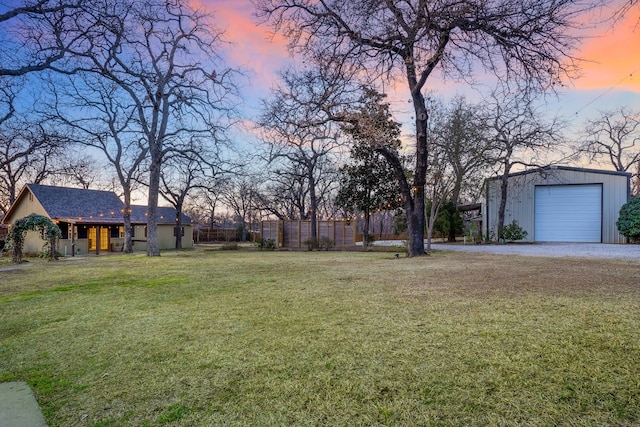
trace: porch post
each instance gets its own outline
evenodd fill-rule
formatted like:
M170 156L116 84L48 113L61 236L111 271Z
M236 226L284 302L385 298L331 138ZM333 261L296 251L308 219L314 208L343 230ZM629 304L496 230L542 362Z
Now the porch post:
M75 228L76 228L74 223L70 223L69 225L71 236L71 243L72 257L76 256L75 255L75 247L76 243L75 238L75 232L76 232Z
M100 253L100 249L101 243L100 239L101 231L101 226L97 226L96 229L96 255L99 255Z

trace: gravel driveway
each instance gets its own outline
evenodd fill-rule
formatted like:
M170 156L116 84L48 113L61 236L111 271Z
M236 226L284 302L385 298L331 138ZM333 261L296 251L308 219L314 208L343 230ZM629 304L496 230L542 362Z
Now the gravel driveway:
M475 252L493 253L498 254L513 254L531 256L568 257L591 258L616 259L626 259L640 261L640 245L601 244L591 243L535 243L532 244L477 245L447 244L432 244L433 250L445 250Z
M544 243L522 244L517 243L513 244L489 245L464 245L461 243L450 244L446 243L432 243L432 249L437 250L442 250L474 252L491 253L507 255L541 256L544 257L567 257L613 259L626 259L640 261L640 245L634 244L628 244L624 245L618 244L578 243ZM403 241L376 241L372 244L379 246L402 246Z

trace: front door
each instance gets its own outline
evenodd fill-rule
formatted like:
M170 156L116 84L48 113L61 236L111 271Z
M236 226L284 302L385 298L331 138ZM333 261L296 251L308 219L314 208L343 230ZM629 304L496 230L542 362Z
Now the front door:
M109 227L89 227L88 230L88 235L89 251L96 251L97 234L97 230L100 229L100 251L108 251L110 242L109 243L110 238Z

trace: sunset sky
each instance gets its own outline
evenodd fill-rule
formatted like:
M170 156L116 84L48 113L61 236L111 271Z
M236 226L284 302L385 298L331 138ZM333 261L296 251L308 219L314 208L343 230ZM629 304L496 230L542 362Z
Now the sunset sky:
M589 37L585 39L576 55L586 61L582 65L582 77L569 83L558 100L550 99L547 105L552 113L558 112L567 117L574 117L576 127L586 119L597 115L598 111L622 105L640 108L640 6L636 6L624 18L613 26L611 22L590 30ZM229 51L229 58L233 65L241 66L249 71L250 78L244 88L248 100L265 97L271 84L275 81L277 72L289 59L285 41L279 35L274 38L270 37L268 26L257 26L250 0L194 0L193 3L213 13L216 25L225 31L225 38L232 44ZM442 91L441 81L429 80L431 88L439 87L438 95L444 97L469 93L469 87L462 84L447 84ZM622 4L622 0L615 0L600 16L609 16ZM258 102L250 102L246 111L249 115L258 113Z

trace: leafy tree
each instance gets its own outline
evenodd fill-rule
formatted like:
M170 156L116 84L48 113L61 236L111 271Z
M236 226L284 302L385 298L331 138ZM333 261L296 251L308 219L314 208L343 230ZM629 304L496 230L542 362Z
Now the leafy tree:
M395 150L386 147L378 149L395 170L406 213L409 233L408 254L412 256L424 254L425 206L425 189L428 167L427 129L428 113L423 92L437 70L458 78L469 78L474 65L479 64L504 80L525 84L524 90L547 89L574 70L576 65L570 53L577 40L571 29L576 27L581 10L574 0L493 0L489 1L455 0L430 1L418 0L326 0L315 2L307 0L256 0L259 16L288 38L292 49L309 57L339 64L352 64L361 70L360 77L378 81L387 78L399 82L403 77L415 114L415 148L412 181L407 179L402 163Z
M388 104L383 102L385 96L370 89L366 89L362 105L358 112L350 116L350 123L344 124L343 129L353 142L350 152L352 162L341 168L342 182L335 203L350 213L362 212L364 216L363 237L363 247L367 247L369 243L370 218L373 211L384 209L394 209L398 208L399 190L394 175L394 171L386 160L376 151L376 147L394 145L399 146L400 126L397 122L393 121Z
M619 232L624 236L636 241L640 240L640 196L634 196L624 205L623 205L619 213L619 217L616 223Z
M463 220L460 212L455 209L452 202L446 202L441 208L434 225L434 230L443 236L449 236L452 229L456 236L463 232ZM428 200L427 205L427 212L430 212L430 209L432 202Z

